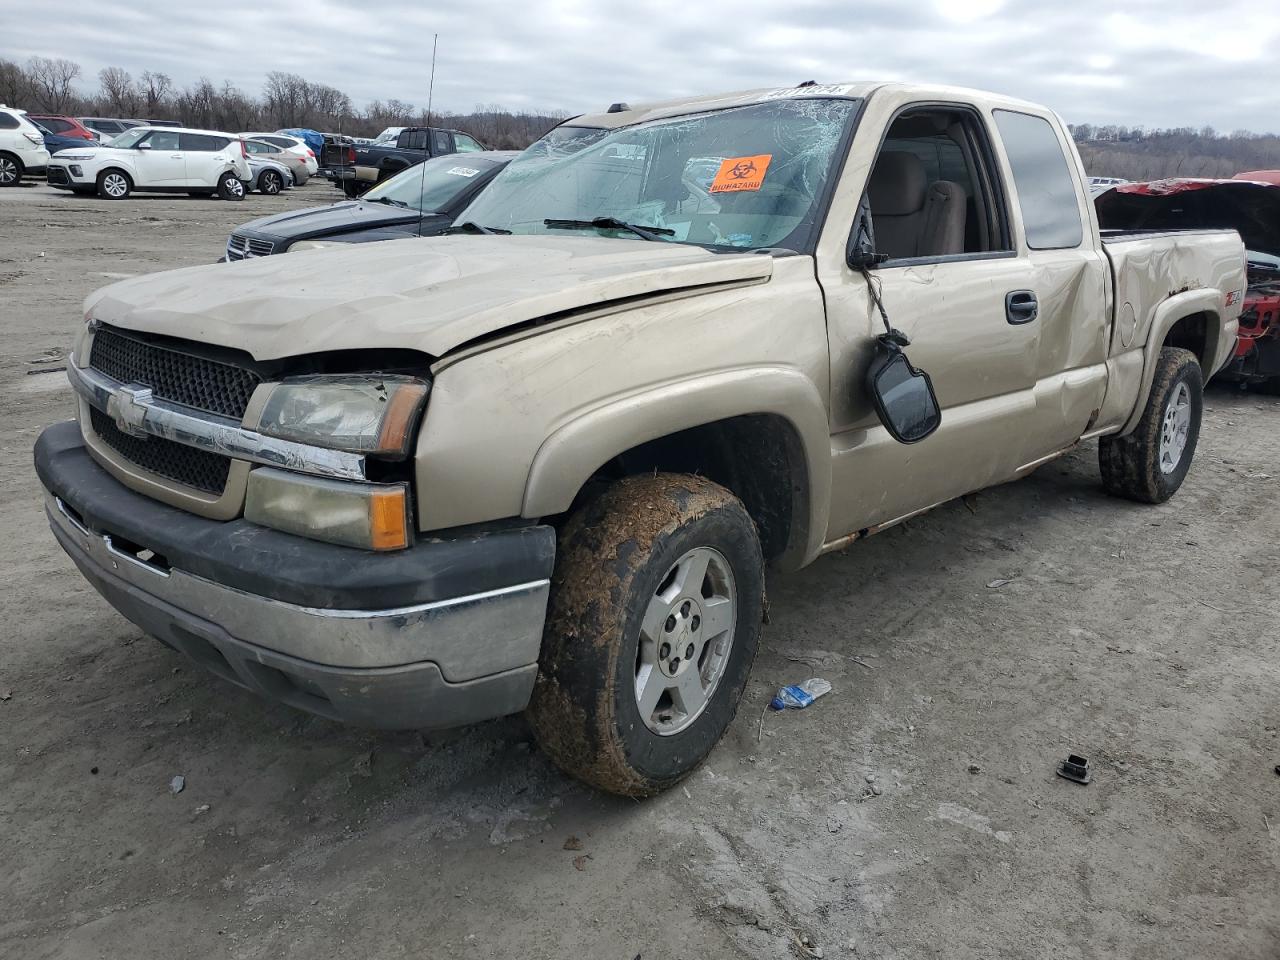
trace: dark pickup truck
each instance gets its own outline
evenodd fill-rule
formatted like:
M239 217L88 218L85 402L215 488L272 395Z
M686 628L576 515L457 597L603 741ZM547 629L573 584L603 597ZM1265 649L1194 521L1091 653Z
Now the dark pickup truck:
M394 144L374 144L355 148L353 165L332 171L332 180L349 196L356 196L372 185L426 159L449 154L483 151L487 149L469 135L458 131L431 127L409 127L401 131Z

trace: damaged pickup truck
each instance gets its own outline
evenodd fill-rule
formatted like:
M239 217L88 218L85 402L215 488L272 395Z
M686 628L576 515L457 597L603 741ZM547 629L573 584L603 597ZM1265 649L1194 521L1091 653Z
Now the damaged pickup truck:
M1212 228L1237 230L1247 249L1247 285L1239 320L1239 334L1232 357L1220 374L1222 380L1280 395L1280 185L1276 171L1254 171L1228 179L1179 178L1119 185L1097 197L1096 206L1104 238L1113 229L1179 230Z
M1234 231L1120 233L1101 240L1081 164L1061 120L1043 106L945 87L861 83L753 91L609 110L568 121L516 158L464 212L451 235L173 271L124 281L89 296L69 367L79 419L47 428L34 449L54 534L87 578L125 617L229 681L324 717L390 729L458 725L527 709L542 748L565 770L605 790L641 797L674 785L708 755L735 715L761 638L766 564L790 570L967 492L1021 477L1087 439L1098 438L1104 488L1139 502L1163 502L1182 484L1197 445L1203 382L1231 358L1245 278L1244 246Z

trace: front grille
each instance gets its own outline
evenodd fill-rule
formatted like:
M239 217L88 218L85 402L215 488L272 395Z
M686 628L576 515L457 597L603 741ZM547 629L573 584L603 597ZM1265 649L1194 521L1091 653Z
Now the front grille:
M46 174L48 183L66 185L70 183L70 180L66 170L59 166L50 165L47 169Z
M228 458L154 436L143 438L134 437L119 430L111 418L96 408L90 407L91 428L101 440L127 460L152 473L185 486L216 495L221 494L225 488L231 462Z
M228 261L235 261L271 255L274 251L274 244L270 241L246 237L239 234L232 234L227 242L226 253Z
M241 420L254 390L262 380L258 373L245 367L204 357L146 341L107 326L101 326L94 336L89 358L90 367L124 384L140 384L150 387L156 397L236 420Z

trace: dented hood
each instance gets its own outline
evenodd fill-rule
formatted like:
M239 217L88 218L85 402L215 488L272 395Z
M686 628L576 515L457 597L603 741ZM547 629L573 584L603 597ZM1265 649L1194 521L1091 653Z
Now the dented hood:
M771 257L757 254L717 254L696 246L593 237L533 236L452 236L357 245L176 270L127 280L103 289L86 300L86 312L94 319L129 329L172 336L243 350L260 360L350 348L406 348L439 357L464 343L530 320L625 299L641 298L706 285L768 278L773 270Z
M1095 197L1095 204L1101 229L1146 229L1217 228L1234 229L1240 234L1248 250L1280 256L1280 185L1236 179L1227 180L1180 178L1119 185Z

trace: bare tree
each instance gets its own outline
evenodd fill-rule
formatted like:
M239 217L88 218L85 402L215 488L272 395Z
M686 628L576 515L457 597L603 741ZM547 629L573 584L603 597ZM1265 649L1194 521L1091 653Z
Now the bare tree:
M160 108L172 87L172 79L166 74L147 70L143 72L139 81L139 85L142 97L145 101L147 118L153 118L161 112Z
M121 116L130 117L138 113L139 96L130 73L122 68L113 66L104 68L99 73L101 95L111 107L114 114Z
M42 108L52 113L60 114L64 112L74 95L73 84L75 80L82 73L79 64L63 58L49 58L34 56L28 60L27 73L35 88L36 98Z
M19 64L10 60L0 59L0 102L10 106L25 107L33 97L32 83L25 69Z

